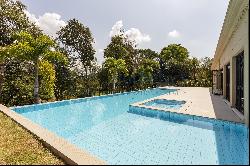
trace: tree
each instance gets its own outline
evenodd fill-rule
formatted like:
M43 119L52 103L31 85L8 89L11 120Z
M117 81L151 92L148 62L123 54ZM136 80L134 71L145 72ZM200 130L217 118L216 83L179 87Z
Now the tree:
M153 83L153 72L154 70L159 68L159 64L158 62L151 59L150 59L147 58L143 59L138 69L138 73L140 76L140 82L142 87L146 87L146 89L148 85L152 85Z
M71 72L69 66L64 64L65 63L58 62L54 62L55 70L56 71L55 74L56 79L55 82L55 96L57 100L59 100L71 98L71 97L77 95L74 93L76 87L75 82L72 76L72 70Z
M142 66L147 65L148 67L148 65L152 67L152 71L150 71L150 76L151 74L153 81L152 79L153 83L157 82L159 79L159 57L158 53L150 49L136 49L136 56L134 58L135 73L142 64Z
M0 47L6 46L12 44L14 40L13 35L14 34L23 30L25 30L32 34L32 35L36 36L39 34L41 34L41 30L28 20L28 18L26 14L25 13L26 6L19 1L9 0L0 0ZM2 86L4 82L4 77L4 73L6 69L6 64L4 59L0 57L0 97L2 94ZM18 62L20 61L15 61L15 65Z
M55 85L55 70L53 64L51 63L47 60L43 60L39 61L39 81L40 85L39 89L40 93L39 94L41 98L46 100L51 99L53 99L55 95L54 89Z
M6 60L5 74L2 91L0 98L3 103L8 106L29 104L33 103L33 98L34 100L33 94L34 86L33 81L34 83L34 75L29 74L33 72L33 66L29 63L31 62L21 61L16 58L12 58L11 60Z
M37 35L41 34L41 30L37 27L33 23L29 21L27 16L25 13L26 6L19 1L7 0L1 0L0 3L0 46L3 46L11 44L14 41L13 36L16 33L20 32L24 30L32 34L33 35Z
M171 44L166 47L164 47L161 51L160 56L161 74L162 72L164 76L167 82L174 85L179 80L183 80L188 78L189 77L189 73L188 68L187 61L189 61L189 53L187 49L179 44Z
M124 60L122 59L117 59L117 60L114 58L107 58L104 63L104 67L108 72L108 78L110 82L111 84L112 82L112 89L114 90L116 89L116 85L115 87L117 81L118 75L118 73L124 73L126 75L127 73L126 64Z
M199 79L203 81L202 82L200 86L209 87L213 86L212 85L212 70L211 72L212 59L208 57L204 57L206 58L202 58L201 61L201 66L199 72Z
M191 58L189 61L188 66L189 64L190 74L190 79L195 80L197 80L197 71L198 73L197 69L198 70L200 66L199 67L200 63L198 59L194 57L195 58Z
M34 93L35 103L39 103L40 102L39 93L39 63L43 60L47 60L50 62L56 59L60 60L60 61L65 63L68 61L67 60L64 55L59 52L53 51L52 52L52 48L55 44L54 41L49 38L48 36L44 35L40 35L36 38L35 38L30 34L26 32L21 32L17 34L16 34L14 38L16 39L16 42L12 44L1 49L0 55L6 55L4 56L9 57L13 56L25 61L30 61L33 63L34 67L34 75L35 79L34 86Z
M80 60L80 61L83 66L85 70L85 80L87 85L89 84L88 81L88 71L90 70L92 62L94 58L95 51L93 47L94 40L92 36L91 32L89 28L85 26L77 20L76 19L72 19L68 21L67 25L63 27L57 32L58 36L58 40L65 46L65 51L66 49L68 53L70 56L71 54L74 61ZM87 93L89 93L89 89L87 86ZM80 64L74 63L76 64L76 66Z
M136 46L135 42L130 40L123 32L123 30L121 30L120 34L112 37L110 43L104 51L104 57L107 58L111 57L115 59L123 59L125 62L128 73L127 75L121 74L118 73L118 80L120 84L122 87L126 87L127 90L134 86L134 81L133 74L136 69L135 62L136 52L135 48Z
M212 74L211 69L212 59L208 58L210 57L206 57L199 60L197 58L193 58L189 59L188 67L190 75L191 76L187 79L183 80L178 80L177 82L177 86L182 86L201 87L211 87L212 85Z
M100 89L99 93L101 91L103 93L108 92L109 90L109 82L107 78L108 72L104 67L102 67L97 74L97 77L99 81L100 85Z
M150 49L137 49L138 54L141 60L142 59L147 58L147 59L158 60L158 53Z
M104 49L104 57L107 58L121 59L125 59L125 58L129 52L128 51L125 44L124 39L125 38L121 35L116 35L111 38L111 42L110 43L107 47L107 48Z

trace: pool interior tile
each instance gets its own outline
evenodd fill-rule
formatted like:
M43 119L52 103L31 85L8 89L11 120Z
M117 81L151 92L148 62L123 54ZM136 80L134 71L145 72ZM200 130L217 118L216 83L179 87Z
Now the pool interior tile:
M225 121L220 121L207 118L149 109L132 105L128 106L123 102L125 98L131 102L137 102L135 96L128 93L125 95L115 95L120 100L116 103L112 103L112 108L106 109L107 106L100 101L110 102L113 96L104 96L93 99L83 99L67 101L57 102L49 106L50 117L44 112L49 105L23 107L17 108L17 111L34 120L42 126L51 130L58 134L77 146L106 161L110 164L244 164L249 163L249 149L248 145L249 141L249 129L242 125ZM93 112L88 109L96 106L96 105L100 106L98 112ZM122 106L129 112L124 112L115 114ZM63 114L60 112L64 107L69 110ZM66 117L70 117L74 119L66 119L61 124L60 120ZM139 94L143 95L143 91L138 93L138 101L142 100ZM42 111L28 112L35 109L45 109ZM78 124L78 130L74 127ZM70 116L75 115L76 119ZM112 119L105 116L112 116ZM149 94L149 91L144 92ZM93 105L90 104L94 101Z

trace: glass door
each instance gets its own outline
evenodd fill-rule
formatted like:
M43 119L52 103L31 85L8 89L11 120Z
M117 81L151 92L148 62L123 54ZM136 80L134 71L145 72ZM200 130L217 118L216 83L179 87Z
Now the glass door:
M236 106L237 110L244 114L244 52L240 53L236 58Z

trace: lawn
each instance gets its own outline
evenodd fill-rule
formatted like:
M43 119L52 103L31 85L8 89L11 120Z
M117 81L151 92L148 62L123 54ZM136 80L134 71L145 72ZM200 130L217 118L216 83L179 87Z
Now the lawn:
M55 156L46 148L41 143L38 138L31 134L8 117L1 112L0 113L0 165L3 164L47 164L51 165L60 164L60 165L64 164L62 160L59 159Z

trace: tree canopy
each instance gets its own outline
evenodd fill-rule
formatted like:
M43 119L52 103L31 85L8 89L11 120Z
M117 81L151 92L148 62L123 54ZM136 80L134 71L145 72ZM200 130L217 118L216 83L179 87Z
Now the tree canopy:
M131 40L122 29L118 35L111 37L110 41L104 49L104 63L98 64L95 56L94 39L90 29L81 22L75 18L68 20L67 24L57 32L57 38L53 39L42 32L34 23L30 22L26 14L26 7L21 1L7 0L0 0L0 102L8 106L30 104L34 103L76 98L118 92L128 91L142 89L164 85L183 86L202 86L209 87L212 83L212 74L210 70L212 59L207 57L200 59L191 56L187 48L180 44L170 44L162 48L159 53L149 48L137 48L138 43Z
M88 68L87 67L91 66L91 62L95 59L94 58L95 51L93 47L94 40L90 31L88 27L84 26L82 23L75 19L72 19L68 21L66 26L62 27L58 33L58 39L65 47L68 52L76 57L74 58L80 58L81 61L84 67Z
M107 71L108 72L108 76L109 82L113 84L113 86L112 87L114 91L115 89L115 85L117 81L118 77L118 73L122 73L126 75L127 75L128 71L127 72L126 64L125 60L121 59L117 59L110 57L112 58L107 58L103 65L104 65L104 67Z
M53 51L51 49L55 44L53 40L51 40L48 36L44 35L39 35L39 36L35 38L30 34L26 32L21 32L14 35L15 42L1 49L0 55L1 55L3 56L1 57L18 59L22 61L30 61L33 66L34 64L34 72L35 78L34 89L34 93L35 101L39 103L39 66L43 67L40 71L44 71L49 69L52 71L54 70L53 67L48 64L48 63L54 59L58 59L64 63L68 62L67 61L63 54L59 52ZM53 96L51 94L55 94L51 91L49 96ZM54 83L52 81L52 85L50 85L50 90ZM47 82L51 81L51 79L46 79ZM43 65L47 65L46 66L45 70L43 66ZM46 76L45 76L45 78L51 78ZM54 75L53 72L52 75Z
M4 46L12 43L14 39L12 38L14 34L23 30L25 30L33 35L37 35L41 33L41 32L38 27L35 26L34 23L31 23L25 13L26 6L22 3L20 1L2 0L0 2L0 46Z

